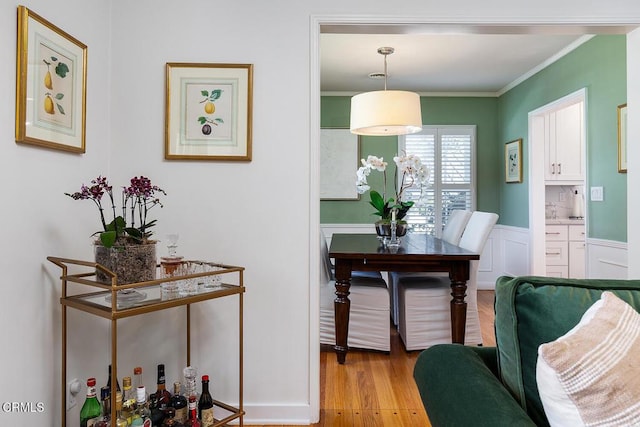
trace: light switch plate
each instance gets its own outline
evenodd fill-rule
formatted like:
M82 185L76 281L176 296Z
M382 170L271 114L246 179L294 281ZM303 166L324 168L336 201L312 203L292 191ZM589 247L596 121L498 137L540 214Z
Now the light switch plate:
M590 197L591 201L603 201L604 197L604 193L602 185L597 187L591 187L590 190Z

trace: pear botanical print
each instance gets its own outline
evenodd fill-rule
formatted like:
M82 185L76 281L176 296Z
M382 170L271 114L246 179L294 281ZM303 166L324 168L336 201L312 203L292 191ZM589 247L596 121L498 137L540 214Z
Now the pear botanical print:
M224 160L251 161L252 84L253 64L172 63L166 63L165 158L173 160Z
M23 6L18 6L18 42L16 95L16 142L33 144L55 149L80 153L85 153L87 47L73 37Z
M39 95L43 101L41 104L42 109L38 117L42 120L52 122L65 127L70 127L72 118L70 116L73 111L68 101L72 99L70 95L73 89L72 85L66 82L73 81L73 76L70 72L70 68L67 64L71 62L68 58L62 57L47 46L43 44L39 50L45 55L42 59L43 66L40 66L40 75L45 74L41 79Z
M232 107L234 95L237 89L231 84L220 83L216 84L204 84L196 80L184 82L185 93L186 129L186 134L183 143L194 145L202 144L227 145L233 143L232 136L234 119Z
M215 102L221 97L222 89L215 89L210 91L202 89L201 94L204 98L200 103L204 105L203 109L205 114L197 118L198 123L202 126L201 131L203 135L212 135L212 126L219 126L225 123L221 116L214 116L216 109Z

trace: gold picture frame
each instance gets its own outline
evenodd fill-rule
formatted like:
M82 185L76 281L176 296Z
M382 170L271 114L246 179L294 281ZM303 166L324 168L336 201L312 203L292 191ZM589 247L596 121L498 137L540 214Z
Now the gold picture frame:
M617 108L618 152L618 173L627 173L627 103L617 106Z
M15 138L17 142L77 153L85 153L87 46L81 42L24 6L18 6L17 60L16 71L16 121Z
M512 141L505 144L505 179L506 183L520 183L523 181L522 174L522 139L518 139L513 141Z
M166 63L165 158L169 160L204 160L251 161L252 151L252 114L253 64L175 63Z

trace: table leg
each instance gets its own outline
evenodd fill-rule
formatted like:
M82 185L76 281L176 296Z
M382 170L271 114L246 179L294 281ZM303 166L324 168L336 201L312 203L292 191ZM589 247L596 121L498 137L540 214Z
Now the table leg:
M465 301L467 286L467 281L469 278L469 261L457 262L450 271L451 287L451 291L452 299L450 304L451 314L452 342L455 343L464 344L466 324L467 304Z
M338 364L344 364L348 348L348 330L349 324L350 302L348 297L349 293L351 277L351 263L343 262L336 260L336 278L335 283L336 293L336 297L334 301L334 312L335 328L336 344L334 348L337 358Z

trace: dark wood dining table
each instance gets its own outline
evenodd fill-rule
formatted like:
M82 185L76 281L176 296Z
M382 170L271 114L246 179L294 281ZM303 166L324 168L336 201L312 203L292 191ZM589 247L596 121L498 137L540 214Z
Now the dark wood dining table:
M350 304L349 293L352 271L443 272L447 272L451 280L452 298L450 306L451 314L452 342L464 344L467 305L465 299L471 260L478 260L480 255L451 244L427 234L409 233L401 238L401 244L397 247L391 247L382 243L375 234L345 234L337 233L332 235L329 254L335 263L335 278L336 298L334 303L335 315L336 343L335 347L338 363L344 364L348 350L348 336Z

